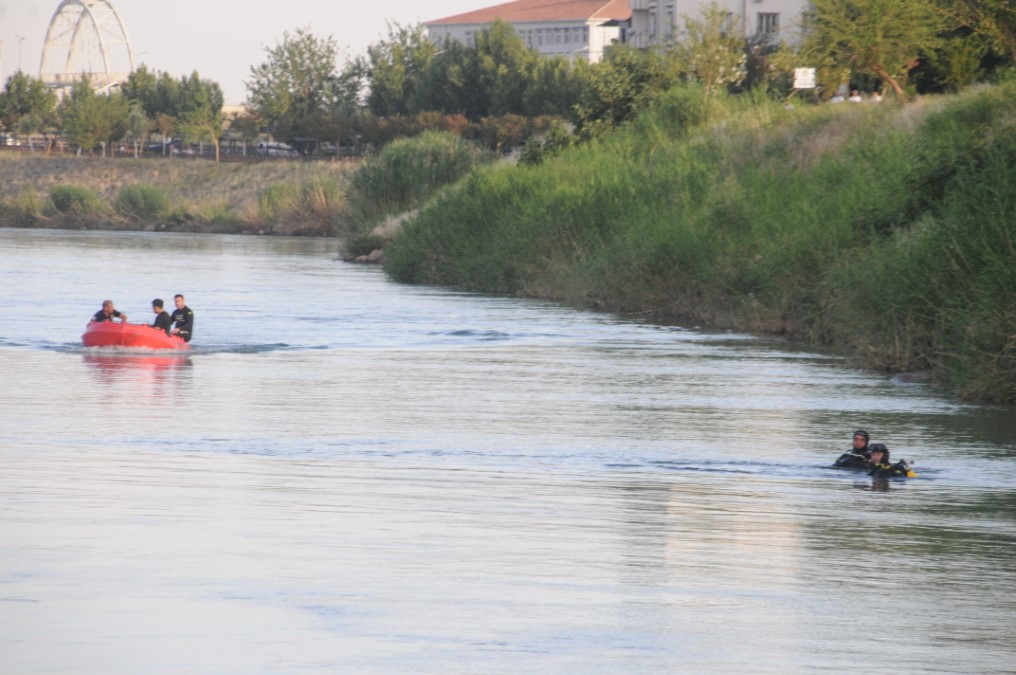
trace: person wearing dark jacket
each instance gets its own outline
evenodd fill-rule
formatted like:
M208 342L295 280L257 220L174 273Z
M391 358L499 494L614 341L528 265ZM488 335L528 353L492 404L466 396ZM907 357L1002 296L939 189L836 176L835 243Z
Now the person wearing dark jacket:
M870 446L870 468L868 475L877 478L902 477L911 477L916 475L911 471L910 467L904 459L894 464L890 462L889 449L883 444L877 443Z
M193 335L194 316L192 310L186 306L184 297L181 293L174 296L176 309L171 316L173 326L171 330L171 334L178 335L189 343Z
M162 300L158 298L152 301L152 308L155 315L156 315L151 327L162 330L168 335L170 335L172 324L172 320L170 316L164 309L164 304Z
M852 446L850 451L840 456L834 464L834 466L844 468L867 468L870 466L869 461L869 444L870 436L868 432L864 430L858 430L853 433Z
M127 315L115 309L114 304L112 300L104 300L102 304L102 308L94 314L89 323L104 322L109 321L111 322L115 319L120 319L121 322L127 322Z

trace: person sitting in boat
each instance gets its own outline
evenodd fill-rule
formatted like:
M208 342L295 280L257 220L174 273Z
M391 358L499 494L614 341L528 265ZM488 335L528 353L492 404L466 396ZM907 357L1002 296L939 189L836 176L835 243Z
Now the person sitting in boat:
M164 304L162 299L157 298L152 301L153 313L156 315L151 327L162 330L169 336L171 332L172 320L168 312L164 311Z
M869 475L876 478L903 477L911 477L917 475L912 472L908 463L904 460L894 463L890 463L890 453L888 448L884 444L878 443L870 445L870 466Z
M194 316L192 310L186 306L184 297L181 293L174 296L176 308L171 317L173 324L171 334L177 335L188 342L192 339Z
M854 432L852 442L853 446L849 452L843 454L835 461L834 466L842 468L867 468L870 466L869 459L869 444L870 436L868 432L864 430L858 430Z
M118 318L122 322L126 322L128 318L126 314L115 309L113 301L108 299L103 301L101 309L95 313L89 322L89 326L92 323L111 321Z

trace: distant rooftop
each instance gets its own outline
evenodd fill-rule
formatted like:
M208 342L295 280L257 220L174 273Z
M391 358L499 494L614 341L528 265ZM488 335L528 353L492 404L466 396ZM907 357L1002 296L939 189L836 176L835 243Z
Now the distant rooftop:
M600 19L605 20L627 20L631 15L629 0L517 0L424 23L427 25L460 24L488 24L500 19L510 23L588 20Z

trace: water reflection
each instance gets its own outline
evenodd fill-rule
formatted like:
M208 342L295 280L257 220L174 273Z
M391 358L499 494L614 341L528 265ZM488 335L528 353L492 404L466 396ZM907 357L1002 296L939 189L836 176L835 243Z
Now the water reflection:
M106 353L100 354L88 353L83 356L85 362L97 369L99 373L108 375L122 371L136 371L140 370L155 371L173 370L193 365L189 355L136 354L132 353Z
M118 401L123 405L136 405L141 401L149 401L155 408L174 400L174 394L182 384L189 381L189 374L193 365L190 355L169 355L107 352L109 353L87 353L82 357L88 371L101 386L98 391L93 391L89 396L96 397L96 403Z

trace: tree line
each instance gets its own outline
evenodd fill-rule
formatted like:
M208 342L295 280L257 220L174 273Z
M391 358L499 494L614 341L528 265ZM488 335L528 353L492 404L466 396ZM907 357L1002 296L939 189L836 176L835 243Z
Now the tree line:
M791 95L793 66L815 66L823 97L843 85L907 97L915 93L955 90L1012 67L1016 58L1016 12L1010 0L813 0L800 45L793 49L766 39L735 37L738 20L714 3L698 17L687 17L671 44L645 51L615 44L598 64L544 56L527 46L510 24L499 21L477 35L472 46L453 41L438 45L429 39L423 26L390 25L388 34L368 47L367 54L339 62L340 51L332 37L319 37L306 28L284 33L280 42L265 48L263 61L252 66L246 84L249 116L229 121L232 131L251 141L264 131L281 140L302 136L342 144L382 144L393 138L440 128L494 147L516 144L520 139L569 124L587 137L628 120L666 90L681 82L697 82L706 97L718 92L752 90L780 98ZM98 95L82 80L61 101L39 81L18 71L0 94L0 120L8 130L24 135L57 130L72 145L87 152L125 141L137 146L150 134L217 145L223 126L221 88L195 73L179 78L141 66L116 93Z
M220 86L211 80L201 78L197 72L176 79L166 73L155 73L142 66L131 74L118 92L96 93L86 75L74 82L62 100L40 80L18 71L9 78L0 97L0 120L7 129L25 137L41 134L47 138L59 136L80 152L100 151L104 154L111 145L130 143L136 155L151 133L157 131L165 138L176 137L186 141L207 141L214 146L218 157L218 141L221 133L223 96Z

